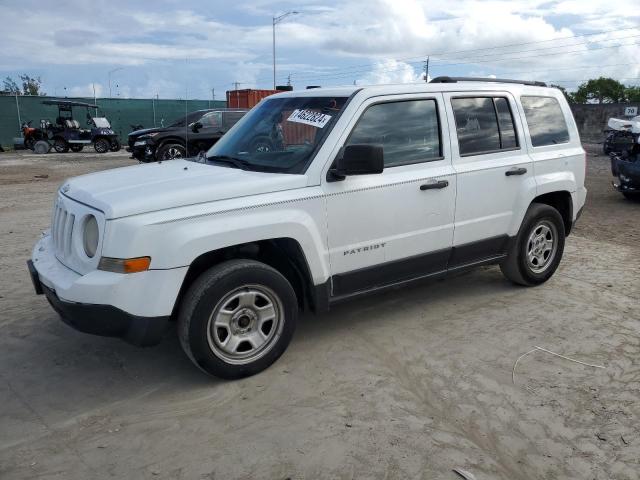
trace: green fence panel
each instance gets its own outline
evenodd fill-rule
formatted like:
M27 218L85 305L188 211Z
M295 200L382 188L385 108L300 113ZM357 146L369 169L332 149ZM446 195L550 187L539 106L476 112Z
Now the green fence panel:
M152 99L141 99L97 98L96 103L99 107L98 116L105 116L110 122L115 132L119 135L121 142L126 143L127 135L131 130L131 125L142 125L146 128L156 126L167 126L189 112L196 110L211 108L225 108L226 101L200 100ZM42 105L43 100L60 98L53 97L19 96L0 96L0 145L9 147L13 145L15 137L21 137L20 123L31 120L34 127L39 127L41 118L55 123L58 111L56 106ZM73 111L75 119L79 121L82 127L86 129L86 109L82 107L74 107ZM93 104L94 98L64 98L70 100L85 102ZM91 108L90 114L95 117L95 111Z

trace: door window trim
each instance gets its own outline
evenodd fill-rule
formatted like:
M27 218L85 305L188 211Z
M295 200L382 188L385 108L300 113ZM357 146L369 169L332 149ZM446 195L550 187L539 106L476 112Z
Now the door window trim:
M476 95L467 94L449 97L455 128L455 133L458 146L458 154L460 158L474 156L517 151L522 149L520 140L519 139L519 131L513 113L512 105L507 95L503 94L484 94ZM499 121L497 108L495 102L495 98L504 98L507 102L514 130L517 146L508 148L502 148L462 154L460 151L460 144L458 134L458 128L456 118L456 112L452 100L457 99L473 99L476 98L488 98L492 99L493 108L496 118L496 124L498 128L498 133L501 145L502 143L502 134Z
M438 103L438 98L434 96L430 96L428 97L422 97L399 99L389 99L377 101L366 106L351 129L332 164L333 165L340 156L349 142L353 133L356 129L364 116L369 109L375 106L383 104L392 103L413 102L417 101L432 100L435 102L435 107L437 124L439 148L439 156L434 158L415 161L405 162L389 166L384 165L384 170L392 168L423 163L430 163L436 161L440 161L445 159L444 152L444 147L442 139L442 125L440 111L440 107Z

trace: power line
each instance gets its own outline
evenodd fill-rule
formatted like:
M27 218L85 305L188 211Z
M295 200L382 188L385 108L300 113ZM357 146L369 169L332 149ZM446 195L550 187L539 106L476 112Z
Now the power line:
M527 59L545 56L555 53L562 55L571 55L587 53L597 50L616 48L627 46L639 45L640 43L636 42L607 46L595 47L586 49L572 50L560 52L548 52L539 54L514 57L508 57L494 58L482 60L475 60L463 62L454 62L434 65L434 67L441 67L469 65ZM319 80L337 78L342 78L364 73L368 73L373 70L365 70L367 71L349 72L343 72L330 75L318 75L311 78ZM375 72L390 72L399 70L402 66L391 68L379 69ZM500 55L512 54L516 54L521 52L507 52ZM413 65L420 62L408 62L405 64ZM577 46L577 43L572 46Z
M476 59L479 57L483 57L524 53L583 45L591 45L599 43L622 40L640 37L640 35L630 35L628 36L574 43L566 45L557 45L536 49L509 51L511 52L494 52L481 55L475 55L471 57L454 58L450 60L464 60L467 58ZM321 73L305 73L293 74L294 78L302 79L309 78L332 78L338 76L346 76L371 71L371 68L360 68L356 70L356 66L342 68L339 72ZM465 50L454 52L434 54L428 54L432 56L448 57L449 56L467 52L479 52L515 46L519 44L512 44L499 47L487 47L479 49ZM423 61L409 62L404 61L413 58L420 58L418 57L408 57L404 59L381 59L379 62L362 65L364 67L374 67L379 65L380 61L389 60L411 64L417 64ZM456 65L464 65L470 63L484 63L481 61L467 62L437 64L433 65L437 67ZM627 44L613 46L588 48L587 50L595 50L605 48L611 48L628 45ZM378 71L392 71L403 67L397 67ZM550 42L550 40L535 42L527 42L527 44ZM602 34L605 32L600 32L597 34ZM549 52L542 55L553 53Z

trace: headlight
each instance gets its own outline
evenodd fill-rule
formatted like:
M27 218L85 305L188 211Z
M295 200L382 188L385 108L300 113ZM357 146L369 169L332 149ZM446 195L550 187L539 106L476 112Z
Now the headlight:
M95 255L97 250L99 238L99 231L98 224L96 218L92 215L88 215L84 223L83 244L85 253L89 258L93 258Z

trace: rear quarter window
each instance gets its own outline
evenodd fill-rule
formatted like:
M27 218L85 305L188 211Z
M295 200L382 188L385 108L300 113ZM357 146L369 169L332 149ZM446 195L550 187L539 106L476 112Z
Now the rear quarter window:
M558 100L552 97L534 96L521 96L521 102L524 110L533 148L536 147L568 143L570 139L567 125L561 108Z

